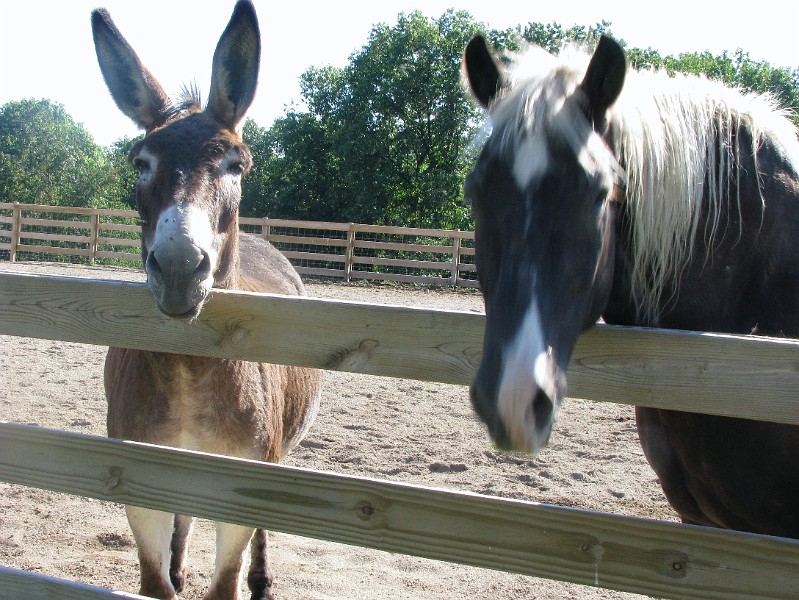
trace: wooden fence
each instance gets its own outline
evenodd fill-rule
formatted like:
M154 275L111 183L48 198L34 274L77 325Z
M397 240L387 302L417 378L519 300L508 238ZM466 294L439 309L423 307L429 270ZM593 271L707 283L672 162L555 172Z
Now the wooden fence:
M263 218L240 218L240 227L247 232L262 236L281 250L303 276L319 276L355 280L383 280L476 288L473 232L467 231L380 226L349 223L316 222ZM0 203L0 258L6 253L10 261L69 257L90 262L124 261L141 263L138 215L135 211L62 207Z
M678 598L799 598L799 541L585 511L261 463L14 424L0 424L0 480L111 501L188 514L343 543L625 591ZM194 324L164 318L154 307L148 289L138 284L0 273L0 334L273 362L467 385L479 360L485 318L478 314L215 291ZM599 326L581 338L575 350L569 377L570 396L798 424L799 345L797 341ZM119 595L51 579L0 568L0 598L111 598ZM768 398L767 406L751 402L751 398Z

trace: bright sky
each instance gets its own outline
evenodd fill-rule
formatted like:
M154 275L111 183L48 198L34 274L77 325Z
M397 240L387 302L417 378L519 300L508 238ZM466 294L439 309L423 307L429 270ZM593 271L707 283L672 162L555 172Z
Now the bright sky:
M744 4L679 0L649 4L617 0L563 0L538 3L465 0L331 0L277 1L255 0L263 37L259 93L248 115L267 128L291 103L300 100L298 78L309 66L345 66L351 54L363 47L374 23L395 24L398 13L419 9L428 17L437 17L450 7L466 11L489 28L502 29L531 21L587 26L603 20L612 21L612 32L633 47L653 48L664 54L709 50L715 54L742 48L754 59L793 69L799 66L799 47L796 42L796 26L799 21L799 3L782 0L761 0ZM196 80L206 98L213 50L232 12L233 0L201 2L194 0L44 0L40 2L3 2L0 11L0 104L25 98L46 98L59 103L104 146L125 135L134 136L138 131L117 109L106 90L93 50L89 14L94 7L104 5L125 37L170 94L177 94L183 84Z

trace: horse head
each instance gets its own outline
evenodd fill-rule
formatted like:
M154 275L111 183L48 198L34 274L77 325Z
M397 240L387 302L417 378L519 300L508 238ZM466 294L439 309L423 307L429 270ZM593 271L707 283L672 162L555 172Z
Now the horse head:
M238 266L238 211L241 195L241 179L251 165L251 154L241 137L241 123L255 95L260 57L260 35L254 8L250 1L240 1L218 43L213 59L211 88L207 105L203 110L195 97L176 107L117 29L107 11L100 9L92 13L92 27L98 62L111 95L121 111L147 133L132 149L128 159L137 172L136 199L142 225L142 253L149 286L161 311L173 317L193 317L197 315L212 287L235 287Z
M486 324L482 360L470 390L472 403L500 448L537 451L547 443L566 389L566 368L580 332L594 324L605 304L613 281L614 239L614 194L622 172L607 142L609 111L621 91L626 72L626 59L619 44L603 36L587 67L580 73L557 67L534 77L508 71L493 55L484 38L478 36L469 42L464 55L464 77L475 99L488 110L491 133L464 185L465 196L471 203L474 217L477 272L485 302Z

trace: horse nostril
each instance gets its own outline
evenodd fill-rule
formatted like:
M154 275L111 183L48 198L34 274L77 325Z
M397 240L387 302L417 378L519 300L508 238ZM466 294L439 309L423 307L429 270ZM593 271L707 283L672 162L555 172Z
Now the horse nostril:
M489 434L499 448L505 450L513 450L513 443L505 426L497 412L496 404L492 400L493 396L484 387L485 382L483 377L477 376L470 387L470 398L474 409L480 419L486 424Z
M532 405L536 423L539 428L551 420L554 408L553 402L547 394L543 390L539 389L534 397Z
M554 412L554 403L547 393L539 389L533 398L532 407L534 418L535 428L540 432L548 432L552 426L552 420Z

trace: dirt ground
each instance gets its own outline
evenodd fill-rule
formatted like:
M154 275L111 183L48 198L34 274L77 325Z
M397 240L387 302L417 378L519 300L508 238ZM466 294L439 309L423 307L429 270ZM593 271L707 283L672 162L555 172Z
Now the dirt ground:
M538 457L497 451L472 411L466 387L326 371L321 411L307 439L287 460L290 465L636 516L676 520L643 456L637 438L632 407L567 399L549 446ZM633 598L638 596L347 546L274 532L270 536L276 595L283 600L500 598L504 599ZM138 591L136 550L121 505L0 483L0 565L130 592ZM105 404L101 377L106 348L71 343L0 336L0 419L98 435L105 435ZM477 292L415 289L385 285L352 285L312 282L307 285L310 296L386 304L422 306L482 312L482 300ZM190 553L191 572L182 599L201 599L213 571L214 533L212 524L201 520L196 528ZM53 264L2 264L0 269L105 279L144 280L138 271Z

